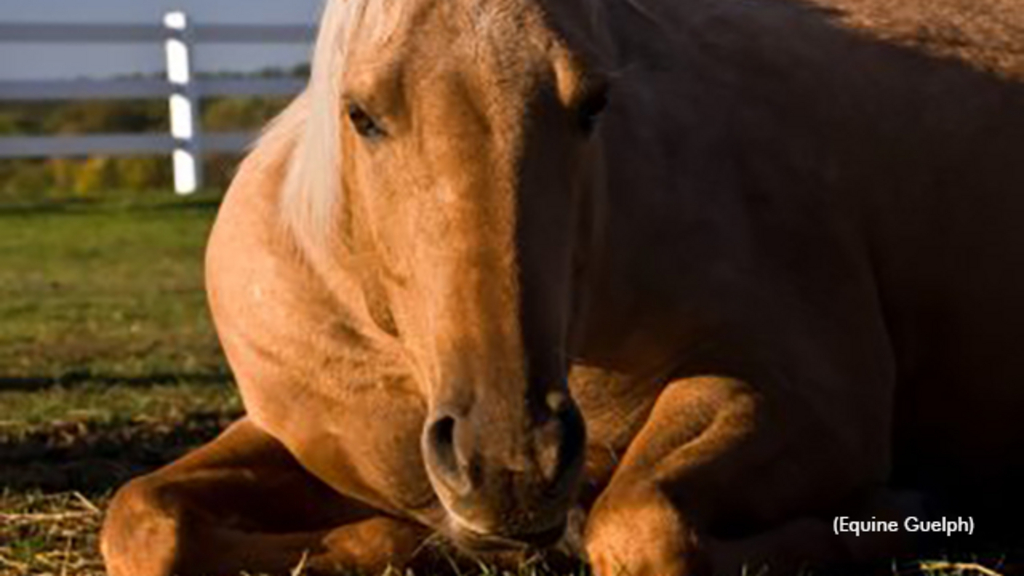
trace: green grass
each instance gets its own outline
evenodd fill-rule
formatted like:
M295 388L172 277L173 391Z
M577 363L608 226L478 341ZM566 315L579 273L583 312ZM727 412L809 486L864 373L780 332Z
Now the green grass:
M41 201L34 204L0 205L0 576L38 574L102 575L95 539L103 505L113 489L127 479L168 462L212 437L242 411L208 314L203 286L203 252L219 203L213 194L182 199L165 192L144 195L114 194L102 201Z
M178 200L166 194L143 200L11 207L0 207L0 378L43 379L136 378L225 373L225 365L206 309L202 275L202 253L217 205L209 198Z

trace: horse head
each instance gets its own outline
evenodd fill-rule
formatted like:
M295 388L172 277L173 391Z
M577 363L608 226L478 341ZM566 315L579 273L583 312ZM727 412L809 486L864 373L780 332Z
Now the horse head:
M339 249L374 261L364 285L382 304L376 317L408 355L427 407L420 448L428 476L445 513L444 528L455 540L474 546L506 542L544 543L560 536L584 466L585 427L567 386L573 327L600 197L601 146L599 121L608 99L608 46L598 5L590 2L547 4L534 0L335 0L328 7L316 52L309 92L310 114L298 176L311 179L283 202L293 228L303 233L337 236Z

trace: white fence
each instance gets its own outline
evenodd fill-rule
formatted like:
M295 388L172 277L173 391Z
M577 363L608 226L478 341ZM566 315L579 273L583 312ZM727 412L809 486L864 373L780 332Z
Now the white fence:
M0 43L164 43L167 59L167 79L139 79L23 81L0 81L0 101L12 101L168 98L171 133L0 137L0 158L34 158L103 155L123 156L171 153L174 163L175 189L180 194L190 194L202 186L202 152L240 152L254 139L254 132L203 133L198 112L200 99L210 96L292 95L304 89L305 81L297 78L196 78L192 72L192 47L198 43L310 43L315 35L314 27L298 25L208 25L191 26L184 12L172 12L165 15L164 25L28 24L0 24Z

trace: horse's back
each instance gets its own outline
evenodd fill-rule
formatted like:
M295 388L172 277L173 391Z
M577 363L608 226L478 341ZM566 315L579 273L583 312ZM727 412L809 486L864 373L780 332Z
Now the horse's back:
M697 195L725 197L718 188L746 188L743 207L715 223L749 234L777 203L798 226L761 228L798 235L825 248L809 254L856 247L875 287L898 382L894 430L899 473L915 470L916 481L963 482L967 475L949 473L950 468L968 469L979 487L1008 472L1024 435L1018 419L1024 404L1024 357L1017 349L1024 338L1024 268L1024 241L1018 224L1024 215L1024 166L1019 153L1024 130L1024 3L1000 0L965 3L954 0L891 2L880 0L776 0L728 5L647 0L645 14L621 1L624 56L635 64L635 77L650 86L633 90L653 103L639 122L649 128L645 138L616 137L611 156L632 169L611 179L622 187L645 178L677 198L674 210L661 209L644 231L623 228L615 245L628 245L627 238L664 238L679 222L692 221L707 226L714 216L696 220L685 213L722 206L725 200L693 199ZM778 272L796 276L841 274L842 261L821 258ZM748 240L762 251L798 244L795 240L760 237ZM624 193L612 213L627 214L645 199ZM656 248L667 254L646 259L659 269L671 261L670 248ZM672 63L658 63L669 52L679 55ZM649 202L664 208L664 197Z

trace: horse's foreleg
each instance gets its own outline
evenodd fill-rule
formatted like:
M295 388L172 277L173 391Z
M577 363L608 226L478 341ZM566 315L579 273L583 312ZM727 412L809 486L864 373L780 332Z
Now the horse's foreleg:
M647 422L628 449L609 484L590 510L583 543L598 576L681 576L689 574L728 574L744 565L767 563L779 568L853 557L860 552L848 541L833 534L830 521L812 516L871 485L880 463L864 461L831 435L835 431L809 418L771 406L745 383L725 378L706 377L681 380L669 385L659 398Z
M425 529L415 524L386 517L331 490L302 469L282 445L245 419L226 430L219 438L165 468L134 480L118 491L109 508L101 539L101 548L111 576L236 575L242 572L275 574L287 572L305 558L314 572L329 573L350 569L376 571L409 558L428 534Z

